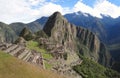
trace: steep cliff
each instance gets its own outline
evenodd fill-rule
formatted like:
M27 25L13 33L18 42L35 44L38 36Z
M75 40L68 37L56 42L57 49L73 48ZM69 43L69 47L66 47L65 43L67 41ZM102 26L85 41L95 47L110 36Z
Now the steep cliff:
M58 46L63 46L64 52L69 54L70 52L73 53L77 53L77 52L88 58L89 58L95 61L101 63L99 64L107 65L108 62L107 62L109 59L106 54L107 54L107 50L104 45L103 45L95 34L90 31L86 29L81 27L77 27L74 25L69 23L59 12L55 12L52 16L50 16L48 20L43 29L44 31L49 37L52 42Z
M102 43L100 41L96 35L90 31L86 29L80 27L76 27L77 29L77 36L79 44L78 45L79 52L83 55L93 60L94 61L98 62L103 65L108 66L109 64L110 56L105 45Z
M78 60L79 60L79 58L77 54L74 52L77 52L76 37L76 27L73 25L67 22L67 21L59 12L55 12L48 20L48 21L43 29L45 33L49 36L50 41L52 45L51 46L54 44L56 46L53 46L52 51L52 52L58 54L56 55L60 54L60 59L61 57L67 59L66 61L68 65L69 64Z

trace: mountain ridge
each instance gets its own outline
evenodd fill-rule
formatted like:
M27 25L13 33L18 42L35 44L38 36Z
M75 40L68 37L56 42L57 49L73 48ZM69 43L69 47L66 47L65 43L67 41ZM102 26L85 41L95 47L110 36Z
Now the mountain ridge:
M113 18L109 16L103 15L101 16L104 18L98 18L94 17L89 14L85 13L86 14L88 15L86 16L81 12L78 12L74 13L70 13L63 16L71 23L77 26L81 26L86 28L90 30L96 34L99 38L101 42L105 44L107 47L108 49L110 45L111 46L116 44L120 44L120 40L119 35L120 31L119 33L119 25L120 17L116 18ZM49 18L45 17L46 18L42 17L45 19L47 19L42 21L46 22L46 20ZM114 52L112 51L114 50L110 49L109 50L111 54L112 55L111 51ZM117 57L112 56L112 57L113 59ZM119 49L115 49L118 51L120 51Z
M46 34L51 37L54 41L59 43L66 47L70 45L72 46L71 48L71 50L75 51L79 50L77 51L81 51L80 47L77 48L79 49L73 48L75 47L77 47L77 44L75 43L78 43L78 45L82 45L81 44L85 46L87 46L88 50L91 50L89 51L93 52L93 54L89 54L89 53L88 51L88 55L91 59L93 57L94 60L97 61L100 59L102 59L101 61L98 61L102 63L101 64L106 65L108 65L101 62L104 60L105 61L109 60L107 59L105 59L106 58L106 54L105 53L105 57L103 53L107 51L106 48L105 49L103 45L100 41L97 36L88 30L85 29L80 27L76 27L76 26L68 22L67 19L64 18L59 12L55 12L52 16L50 16L46 24L45 23L45 27L43 29ZM101 55L100 57L99 55L99 51ZM104 48L104 49L103 51L102 52L103 47ZM102 58L103 56L105 58L104 59ZM73 44L75 46L73 47ZM101 48L102 46L102 50ZM95 51L95 55L94 53ZM66 41L67 40L69 41ZM76 41L77 39L77 42ZM84 51L83 52L84 54Z
M54 14L50 16L45 25L43 29L44 30L40 30L37 32L31 32L30 28L29 28L25 26L22 31L21 33L19 30L20 34L20 39L18 39L18 44L16 45L19 45L26 47L31 50L33 50L31 57L28 56L28 57L32 63L37 62L35 63L40 63L36 60L38 59L38 55L36 55L36 51L41 53L43 57L44 63L46 65L54 71L64 75L73 78L75 78L80 77L78 78L85 77L95 77L102 78L100 77L106 78L106 77L110 78L115 77L119 77L119 74L116 72L112 70L106 68L101 65L103 65L109 68L110 58L108 51L105 44L103 44L94 32L86 28L79 26L75 26L75 25L70 23L67 19L58 12L55 12ZM7 48L11 51L9 53L16 56L21 57L22 55L19 56L18 53L19 55L22 51L23 50L17 51L21 48L16 46L18 48ZM29 35L31 38L33 33L36 36L31 40L32 39L25 41L27 36L27 39ZM100 68L99 75L96 73L94 73L98 71L98 68ZM9 47L7 46L1 46L1 49L4 50L3 47ZM87 65L89 67L86 69ZM19 40L23 40L23 41L19 41ZM23 26L24 24L20 25ZM17 27L16 24L15 27ZM7 52L9 51L7 50L6 50ZM10 46L13 47L15 46ZM82 66L83 68L80 67ZM76 68L77 66L77 70Z

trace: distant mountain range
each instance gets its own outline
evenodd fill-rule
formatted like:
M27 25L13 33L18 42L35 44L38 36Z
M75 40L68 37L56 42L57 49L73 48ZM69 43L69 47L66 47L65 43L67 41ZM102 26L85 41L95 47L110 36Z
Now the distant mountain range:
M120 59L117 57L120 56L120 50L119 46L120 42L120 33L119 35L120 31L120 17L116 18L115 19L109 16L106 16L102 15L102 18L97 18L85 13L77 12L79 13L75 13L67 14L65 16L68 20L70 22L78 26L82 26L90 30L96 34L105 45L106 43L107 48L108 47L112 57L113 57L114 60L119 61L120 61Z
M120 26L120 17L116 18L113 18L109 16L102 15L101 14L102 18L93 17L93 16L87 13L77 12L76 13L72 13L64 15L65 18L71 23L76 25L77 26L81 26L86 28L90 30L95 33L99 37L101 41L105 41L103 42L107 44L112 44L116 42L116 43L120 42L120 35L119 37L120 30L119 32ZM35 21L33 22L37 22L43 26L44 26L44 25L46 22L48 18L49 17L43 17L39 19L38 19ZM113 38L114 36L114 40Z
M115 63L110 63L114 65L115 64L116 66L116 61L118 65L119 64L120 58L119 59L120 53L120 33L119 35L120 31L120 17L116 18L115 19L109 16L102 15L102 18L93 17L93 16L87 13L77 12L76 13L72 13L64 15L64 16L68 21L69 22L78 27L78 31L79 30L79 26L84 28L83 29L82 34L87 38L86 40L85 42L84 40L80 40L83 41L86 45L86 41L87 41L88 44L89 39L88 36L90 36L91 40L93 37L93 40L95 36L91 37L91 35L90 34L86 36L86 34L91 33L89 32L94 32L91 34L94 34L98 36L99 40L103 43L103 48L105 44L106 47L107 45L107 49L110 51L112 58L112 62L114 62ZM43 17L41 18L36 20L32 22L27 24L21 23L13 23L9 25L2 23L0 23L1 30L0 31L1 32L0 35L0 41L3 42L3 41L10 42L14 42L18 37L21 33L21 31L25 28L26 28L30 29L31 33L33 33L43 29L44 30L46 34L50 36L51 35L50 32L52 33L53 31L54 33L53 29L52 32L51 32L51 28L50 30L49 28L53 27L51 25L49 22L47 24L48 18L49 17ZM74 36L70 36L74 34L69 35L70 32L69 32L65 34L68 34L68 36L72 37ZM65 25L66 21L63 21L61 24ZM44 26L47 26L47 27L47 29L48 30L46 30ZM91 45L89 46L88 50L89 49L94 47L90 47ZM80 36L78 33L78 37L83 38ZM107 56L100 56L102 58ZM104 61L104 59L107 59L105 58L101 60ZM95 59L94 57L96 56L93 56L94 60ZM55 19L51 21L57 20ZM56 23L54 24L58 24L60 23ZM56 30L56 32L58 31L60 30ZM59 32L63 32L62 30ZM112 68L116 69L115 67ZM58 26L56 25L55 25L56 27ZM91 41L90 41L91 43L93 42ZM85 50L84 48L83 52ZM51 27L48 27L49 26L51 26ZM60 39L55 39L58 40ZM62 43L64 42L63 40ZM101 44L100 46L102 47ZM97 60L99 59L98 57ZM67 24L66 26L68 26ZM85 31L84 29L85 27ZM104 53L103 55L105 55ZM91 55L90 57L92 57ZM48 24L50 25L47 25Z
M109 16L102 15L101 14L102 18L93 17L93 16L87 13L77 12L76 13L72 13L64 15L65 18L71 23L76 25L77 26L81 26L86 28L95 33L104 44L108 46L107 47L110 49L112 56L113 54L113 59L118 60L116 57L116 56L120 56L120 50L119 46L120 42L120 33L119 35L120 31L120 17L116 18L113 18ZM38 22L42 24L44 27L44 25L46 22L48 18L49 17L43 17L39 19L38 19L35 21L33 22ZM113 49L114 47L114 51ZM118 46L115 46L116 45ZM111 47L113 48L110 48ZM120 62L120 59L119 60Z

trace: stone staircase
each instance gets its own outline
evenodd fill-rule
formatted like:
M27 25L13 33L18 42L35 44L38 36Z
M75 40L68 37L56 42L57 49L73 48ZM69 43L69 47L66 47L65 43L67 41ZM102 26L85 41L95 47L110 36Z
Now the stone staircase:
M43 59L41 53L39 53L33 50L28 50L26 47L19 45L8 43L0 43L0 50L11 55L16 57L24 61L37 65L41 67L43 67Z

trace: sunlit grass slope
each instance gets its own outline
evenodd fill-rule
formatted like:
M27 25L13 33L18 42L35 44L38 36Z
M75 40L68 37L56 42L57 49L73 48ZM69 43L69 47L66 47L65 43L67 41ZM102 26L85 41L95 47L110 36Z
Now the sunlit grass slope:
M30 64L22 61L14 57L9 55L9 54L4 53L0 51L0 78L62 78L60 76L50 71L44 70L40 68Z

